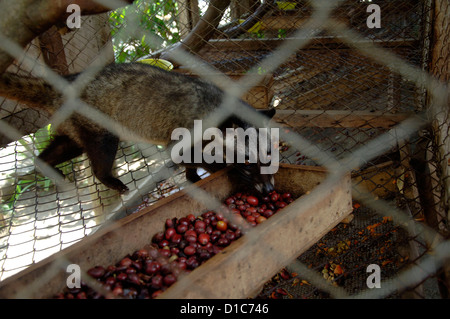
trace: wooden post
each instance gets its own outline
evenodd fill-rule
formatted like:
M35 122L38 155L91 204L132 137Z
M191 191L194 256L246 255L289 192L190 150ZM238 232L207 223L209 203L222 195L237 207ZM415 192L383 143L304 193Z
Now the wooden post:
M450 147L449 124L450 118L449 114L450 106L450 89L448 85L450 81L450 66L449 62L450 56L450 2L447 0L434 0L434 12L432 29L433 33L430 69L431 74L435 77L442 83L447 84L447 90L438 96L430 94L428 105L436 107L433 113L432 129L434 137L434 142L438 149L437 156L441 172L441 182L444 189L444 198L441 198L441 206L446 214L447 221L450 217L449 211L450 201L449 203L450 194ZM443 268L440 274L440 290L443 297L447 299L450 295L450 266L448 262Z
M450 55L450 2L443 0L436 0L435 7L433 29L434 36L430 70L433 75L443 83L450 83L450 67L449 63ZM437 102L441 106L434 119L433 126L433 130L439 150L439 154L443 176L448 177L444 180L446 192L445 204L448 210L449 204L449 195L450 181L448 178L450 171L450 142L448 134L449 128L450 90L447 85L447 95L441 98L441 101L430 100L431 104Z

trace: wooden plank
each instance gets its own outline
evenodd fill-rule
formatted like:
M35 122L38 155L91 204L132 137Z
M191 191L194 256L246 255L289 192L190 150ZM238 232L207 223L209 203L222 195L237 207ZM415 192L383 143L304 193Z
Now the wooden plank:
M261 30L276 30L283 29L287 30L292 29L298 29L304 25L311 18L307 17L284 16L266 16L261 21Z
M290 209L273 217L273 222L258 226L265 235L265 240L275 239L277 246L276 251L282 253L283 259L270 258L262 251L265 245L256 245L255 250L247 250L247 243L244 236L224 250L220 255L214 257L195 271L214 281L214 292L223 297L228 297L231 291L233 297L245 298L257 284L267 279L303 251L313 244L351 211L350 178L344 178L335 185L324 189L319 202L299 217L297 214L299 210L298 205L292 205ZM193 199L189 194L194 188L187 188L154 204L138 213L129 216L101 230L66 249L32 266L0 283L0 298L25 297L19 293L26 293L28 298L49 298L63 290L68 276L64 269L58 268L58 261L65 260L69 263L78 264L83 272L96 265L109 265L114 264L126 255L140 249L150 242L152 235L163 229L166 218L185 216L190 213L202 213L205 209L210 207ZM322 168L287 165L282 164L275 178L279 191L289 191L298 196L315 187L326 177L326 173ZM197 183L198 187L208 192L208 197L222 201L237 188L237 183L232 183L232 179L226 168ZM231 270L228 265L236 263L235 256L244 253L244 259L239 261L236 269ZM188 298L193 292L184 292L177 297ZM245 289L229 289L230 285L245 286ZM295 203L304 203L308 199L302 196ZM253 271L259 268L258 264L264 266L264 272ZM268 262L261 263L261 253L265 256ZM240 274L231 279L223 274ZM242 269L243 264L252 266ZM34 285L34 289L29 289Z
M251 39L211 39L202 50L213 49L221 51L224 50L242 50L249 51L268 50L272 50L279 46L284 41L295 40L289 37L281 39L276 38L258 39L257 40ZM349 49L349 46L336 37L317 37L311 39L307 45L301 50L322 49ZM402 39L400 40L366 40L362 43L375 44L387 48L414 47L419 45L418 41L414 39Z
M287 108L297 108L297 105L301 105L303 109L333 109L335 105L339 105L339 101L346 101L355 99L358 95L363 94L370 88L380 87L387 82L389 74L380 67L374 68L369 68L366 66L362 69L354 68L350 70L343 76L326 79L327 73L322 74L325 79L325 82L307 89L303 92L291 100L283 101L280 107Z
M310 17L301 16L283 15L273 15L269 16L265 16L261 21L261 30L279 30L281 29L286 30L301 29L310 19ZM348 19L336 17L337 20L344 24L348 24Z
M408 118L412 114L406 113L398 113L394 114L381 112L338 110L277 110L273 120L283 123L291 127L326 127L349 128L390 128Z

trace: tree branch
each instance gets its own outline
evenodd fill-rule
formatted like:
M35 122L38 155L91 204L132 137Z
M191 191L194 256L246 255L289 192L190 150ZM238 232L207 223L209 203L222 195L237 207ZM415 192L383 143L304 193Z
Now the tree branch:
M62 0L58 1L46 0L2 0L0 3L0 33L23 47L30 43L33 39L47 30L55 24L64 23L67 18L71 13L66 12L68 4L76 4L80 6L81 14L86 15L97 14L109 11L109 10L132 3L135 0L129 0L113 1L113 7L109 7L91 0ZM7 68L15 59L5 52L0 48L0 73L4 72ZM98 1L102 3L106 1Z
M227 37L231 38L235 38L251 29L254 25L258 22L272 9L274 1L266 0L259 6L257 10L246 19L243 23L225 30L224 33Z
M189 52L194 53L199 52L200 50L214 34L226 9L227 9L231 2L231 0L211 0L207 10L195 27L187 36L183 41L160 53L161 58L169 59L170 53L171 51L179 48L183 48Z

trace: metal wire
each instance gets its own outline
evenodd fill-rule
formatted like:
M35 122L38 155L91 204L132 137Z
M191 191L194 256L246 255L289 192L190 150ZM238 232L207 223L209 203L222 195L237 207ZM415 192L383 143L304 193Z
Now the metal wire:
M262 24L262 31L244 32L236 38L228 39L225 32L237 22L230 12L225 13L213 39L205 39L206 44L198 53L187 52L179 47L169 50L169 57L190 72L214 83L228 94L221 107L204 121L214 127L227 115L233 114L256 125L265 118L258 114L235 108L234 99L251 94L269 75L273 80L265 89L282 118L270 126L280 128L280 138L289 146L281 152L283 162L324 166L330 171L325 181L311 192L308 201L302 200L292 206L300 215L322 198L325 190L348 173L358 174L368 169L374 169L374 175L365 179L372 183L368 189L354 182L353 198L374 211L378 217L392 217L395 226L405 230L410 242L420 243L425 252L409 263L406 269L400 269L383 285L383 289L368 290L363 281L356 292L328 283L319 271L312 270L301 261L301 256L289 267L318 289L335 298L386 298L397 292L416 288L429 278L433 278L450 256L448 237L448 189L448 170L443 163L450 154L442 154L443 144L448 143L448 131L438 138L426 134L434 124L442 131L448 121L448 84L439 80L426 67L431 56L427 44L432 36L429 25L430 3L418 1L379 1L386 26L380 29L366 29L367 1L296 1L296 11L281 12L273 1L268 14L256 21ZM110 62L111 48L109 38L83 66L80 75L74 83L69 83L56 72L0 33L0 47L21 62L19 68L43 79L64 96L65 103L48 121L54 130L75 113L81 114L124 140L133 140L133 144L121 144L116 161L119 174L130 189L130 194L120 197L111 193L95 179L85 158L74 160L66 168L73 183L66 181L37 158L36 142L24 140L23 136L31 131L28 124L24 130L9 118L19 115L23 108L11 110L5 102L0 105L1 118L0 133L13 142L0 149L0 176L3 210L0 216L0 250L1 280L78 241L111 222L131 213L140 204L150 205L166 195L160 184L168 182L167 193L181 189L187 183L164 149L151 145L136 132L131 131L81 100L82 89ZM161 43L161 34L142 28L137 13L141 7L128 10L122 25L106 23L112 19L105 14L99 24L114 34L112 41L123 50L140 48L135 39L146 39L144 43ZM428 155L425 163L439 217L433 228L419 221L427 208L419 188L420 176L413 164L424 151ZM192 16L193 10L177 3L172 12L156 11L147 18L175 24L164 31L177 41L175 33L190 32L194 25L181 25L183 15ZM189 195L211 207L218 204L205 191L196 188ZM386 169L394 172L385 185L381 186L375 176L384 172L379 164L391 163ZM249 247L260 239L261 231L254 229L244 231ZM373 123L369 113L388 119L402 115L396 123ZM51 277L54 269L50 270L29 288L35 291ZM195 277L187 276L180 281L179 289L196 286ZM79 46L68 66L81 62L84 48ZM374 194L382 187L391 192L391 197L374 200ZM66 49L74 50L70 39L80 31L67 34ZM51 186L39 182L40 175L49 177L55 184ZM94 28L86 42L95 40L102 31ZM207 296L214 296L214 291L206 287L197 287ZM193 11L204 13L209 5L206 1ZM237 70L246 72L237 81L230 77ZM267 246L267 258L280 258ZM295 122L303 116L308 116L304 126ZM275 287L263 293L259 297L270 297ZM246 258L246 251L242 250L235 258ZM115 7L111 1L103 0L100 4ZM69 262L61 259L59 267L65 268ZM29 289L15 297L28 297ZM23 190L24 180L28 180L27 192ZM42 126L42 121L36 121L35 130ZM156 5L150 1L142 1L142 5ZM156 52L156 48L148 48L147 54ZM405 216L405 205L411 214ZM226 72L217 76L217 69ZM116 49L116 58L122 53Z

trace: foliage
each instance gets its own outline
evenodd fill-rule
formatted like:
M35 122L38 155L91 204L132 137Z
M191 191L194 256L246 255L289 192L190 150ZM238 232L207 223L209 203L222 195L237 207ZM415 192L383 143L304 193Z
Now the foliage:
M12 212L17 201L26 191L33 187L38 187L42 189L47 190L54 185L52 181L46 177L37 175L35 179L20 179L15 186L14 192L9 199L3 199L3 200L0 206L3 212ZM45 127L38 130L35 133L21 139L18 142L24 147L32 150L34 148L39 153L47 147L51 141L53 134L54 134L50 124ZM19 157L24 155L21 153L17 153L18 158Z
M178 10L176 0L137 0L132 5L113 11L110 15L110 23L112 30L112 38L115 54L116 62L121 63L134 61L154 51L175 43L180 40L179 30L176 18Z
M37 187L46 191L52 187L53 183L51 180L46 177L37 176L36 179L30 180L32 179L23 179L18 181L16 185L15 190L11 197L5 201L1 203L1 208L3 212L8 213L12 213L13 210L16 203L23 194L28 190L33 187Z

